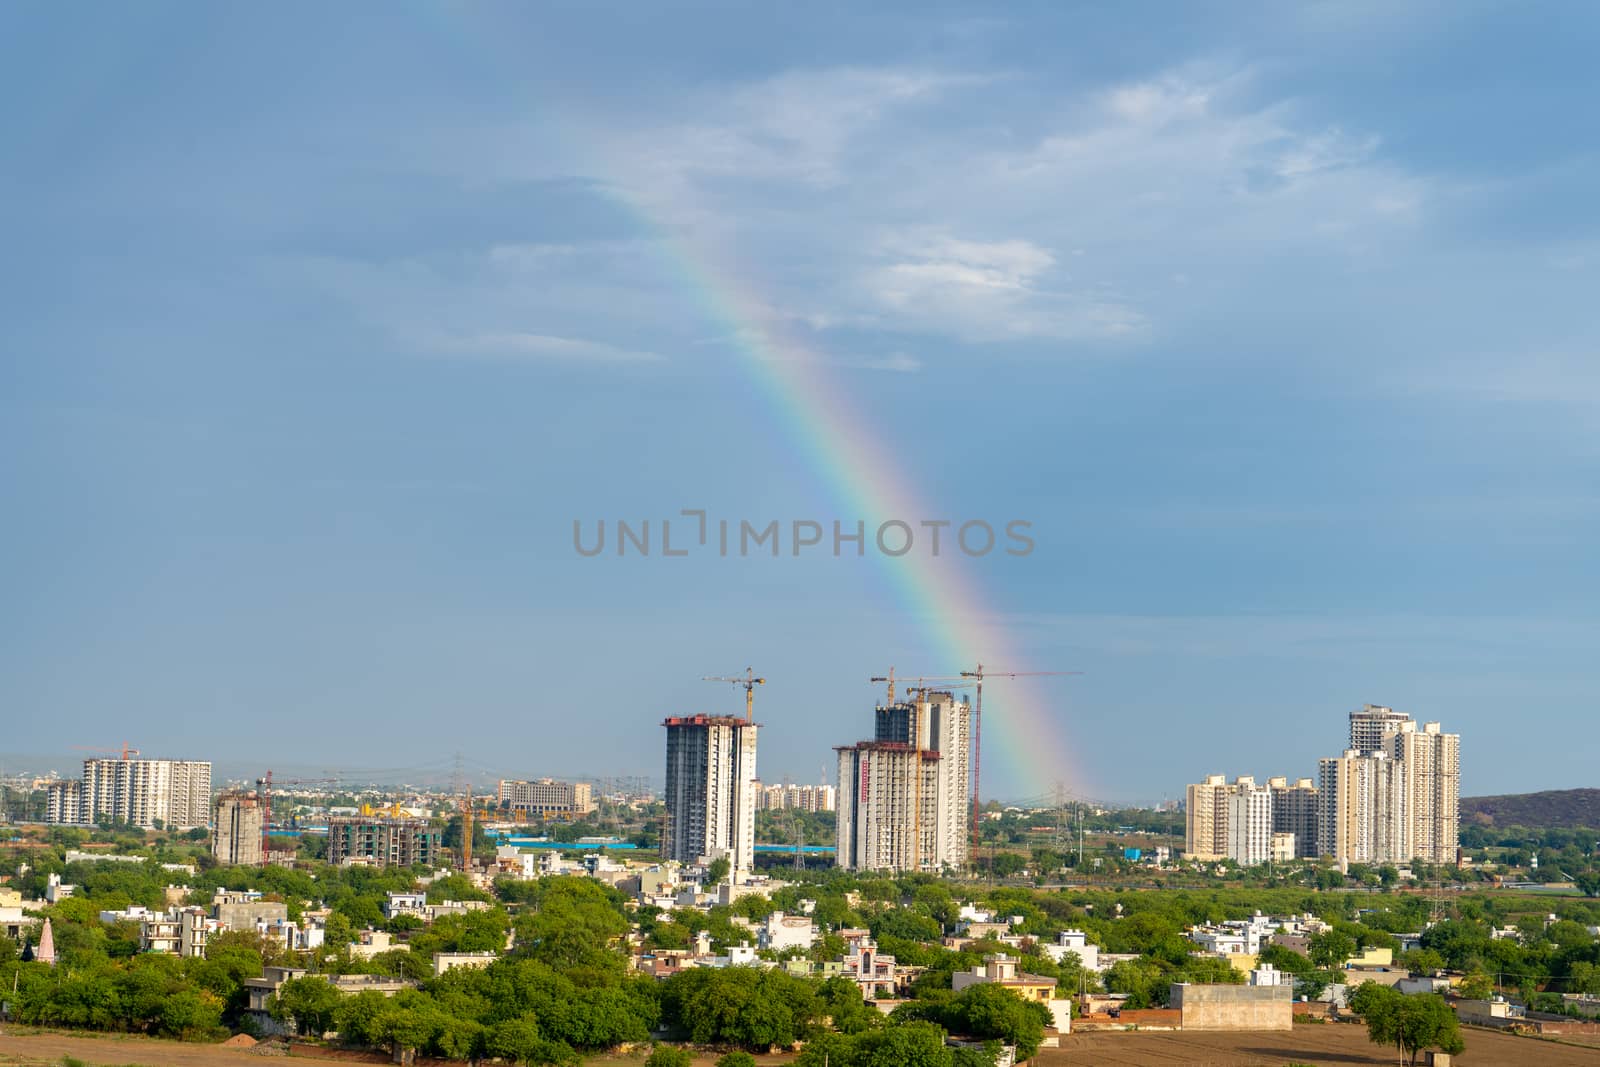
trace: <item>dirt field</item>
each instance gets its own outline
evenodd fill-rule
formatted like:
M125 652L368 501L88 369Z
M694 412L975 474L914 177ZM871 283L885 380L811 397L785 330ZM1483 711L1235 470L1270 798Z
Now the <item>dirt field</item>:
M1279 1067L1296 1062L1320 1067L1396 1067L1397 1050L1375 1046L1367 1040L1364 1029L1356 1025L1297 1025L1292 1032L1217 1033L1143 1032L1086 1033L1062 1038L1062 1048L1042 1050L1036 1060L1040 1067L1262 1067ZM1600 1067L1600 1049L1575 1047L1542 1040L1474 1030L1465 1034L1467 1050L1456 1062L1469 1067Z
M1034 1062L1041 1067L1279 1067L1295 1062L1322 1067L1395 1067L1396 1051L1371 1045L1360 1028L1352 1025L1297 1026L1292 1033L1217 1034L1164 1032L1109 1032L1074 1035L1063 1039L1063 1048L1042 1050ZM284 1060L240 1050L122 1036L0 1032L0 1065L11 1067L56 1067L66 1056L100 1067L261 1067ZM1467 1051L1457 1062L1467 1067L1600 1067L1600 1050L1481 1031L1467 1032ZM640 1064L640 1057L604 1057L587 1061L591 1064ZM762 1063L784 1064L788 1057L762 1057ZM335 1063L296 1056L290 1062ZM697 1058L697 1064L711 1065L716 1057Z

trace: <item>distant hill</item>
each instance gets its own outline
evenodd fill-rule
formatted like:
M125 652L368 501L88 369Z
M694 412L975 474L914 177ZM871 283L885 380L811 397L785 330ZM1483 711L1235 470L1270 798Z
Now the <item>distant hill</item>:
M1509 795L1460 798L1460 812L1463 825L1506 826L1520 826L1532 828L1564 828L1581 827L1600 828L1600 789L1586 788Z

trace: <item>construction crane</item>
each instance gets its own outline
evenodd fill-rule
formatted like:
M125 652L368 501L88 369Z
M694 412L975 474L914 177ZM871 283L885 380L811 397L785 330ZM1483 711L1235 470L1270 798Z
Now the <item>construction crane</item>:
M895 669L892 665L886 676L874 676L868 680L873 683L883 682L887 682L887 698L886 705L893 705L895 702Z
M270 847L270 827L272 816L271 798L274 782L273 771L269 768L264 777L256 779L257 790L262 809L262 865L267 866ZM308 785L337 784L341 779L331 777L316 779L292 778L276 780L278 785Z
M734 676L705 676L701 680L716 682L732 683L745 689L746 695L746 719L753 719L753 694L755 687L764 684L767 679L755 677L752 668L747 667L746 675L742 677Z
M979 844L980 794L982 701L983 681L986 677L1003 677L1010 678L1078 675L1083 672L1064 671L999 672L985 669L979 662L973 670L961 670L960 677L974 679L976 683L974 713L972 772L972 805L971 809L972 827L972 855L975 863Z
M141 755L141 750L131 747L125 742L119 748L111 747L72 746L75 751L82 751L108 753L120 753L121 761L127 761L130 755Z

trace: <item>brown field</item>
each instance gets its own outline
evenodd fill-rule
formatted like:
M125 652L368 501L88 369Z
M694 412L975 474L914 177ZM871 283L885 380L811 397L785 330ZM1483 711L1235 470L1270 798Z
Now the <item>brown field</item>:
M1033 1063L1046 1067L1280 1067L1293 1062L1326 1067L1395 1067L1396 1051L1372 1045L1355 1025L1301 1025L1291 1033L1099 1032L1064 1037L1061 1048L1042 1050ZM44 1032L15 1033L0 1031L0 1065L11 1067L53 1067L69 1056L97 1067L258 1067L282 1060L241 1050L117 1035L90 1035ZM1600 1048L1475 1030L1467 1032L1467 1051L1457 1062L1467 1067L1600 1067ZM590 1065L642 1063L642 1054L588 1059ZM792 1057L761 1057L763 1064L783 1065ZM301 1062L337 1062L296 1055L289 1059ZM715 1055L698 1056L696 1064L711 1065Z
M1215 1067L1280 1067L1295 1062L1323 1067L1394 1067L1399 1062L1396 1050L1370 1044L1362 1027L1349 1024L1297 1025L1292 1032L1205 1033L1197 1032L1094 1032L1063 1037L1061 1049L1043 1049L1035 1061L1041 1067ZM1465 1033L1467 1051L1454 1062L1470 1067L1600 1067L1600 1049L1577 1047L1548 1040L1474 1030Z

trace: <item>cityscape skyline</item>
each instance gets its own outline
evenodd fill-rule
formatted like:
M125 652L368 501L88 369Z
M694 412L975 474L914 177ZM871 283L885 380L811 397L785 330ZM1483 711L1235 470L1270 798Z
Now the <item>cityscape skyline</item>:
M1172 9L1153 27L1117 9L927 10L894 5L599 17L593 9L452 8L448 13L329 11L313 33L263 11L228 19L168 7L112 11L86 24L37 5L6 11L0 86L31 104L6 116L7 342L0 364L1 714L24 725L6 747L43 754L135 735L147 750L182 753L200 722L217 749L276 765L416 765L421 738L466 722L443 748L497 764L520 747L553 772L594 762L597 736L616 771L656 773L649 718L735 710L698 678L759 666L774 774L809 780L831 739L852 736L867 677L901 671L1084 671L1080 678L997 683L984 696L986 793L1156 798L1189 778L1196 753L1261 767L1320 757L1293 725L1371 699L1487 737L1511 709L1534 709L1549 731L1592 731L1600 625L1600 515L1593 488L1595 159L1574 129L1571 77L1587 69L1598 18L1579 12L1554 36L1512 10L1476 7L1433 19L1380 5ZM782 527L779 555L663 557L575 552L572 523L661 521L688 512ZM1551 746L1516 731L1462 785L1477 793L1591 784L1584 746ZM1003 538L994 552L924 551L925 522L985 522ZM910 524L919 548L897 559L874 536L888 521ZM787 552L797 520L829 529L829 552ZM834 521L874 542L863 555L831 554ZM1031 552L1006 555L1004 529L1027 521ZM1122 759L1128 731L1168 743Z

